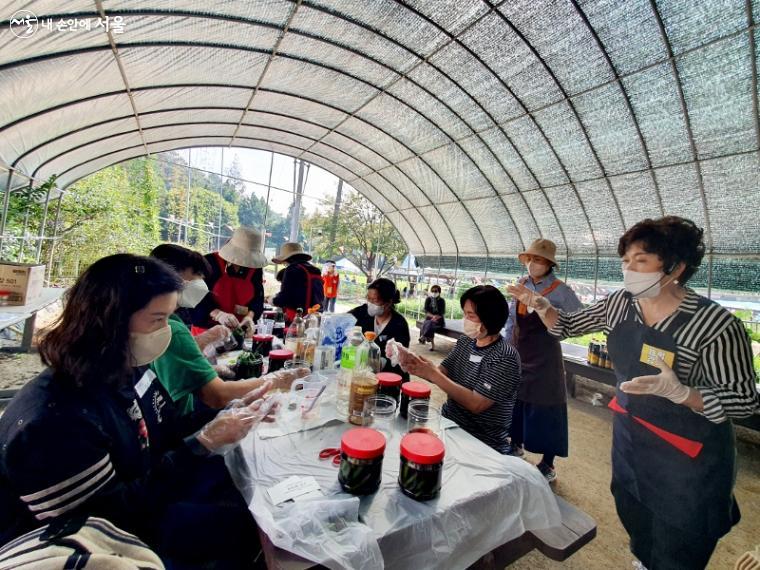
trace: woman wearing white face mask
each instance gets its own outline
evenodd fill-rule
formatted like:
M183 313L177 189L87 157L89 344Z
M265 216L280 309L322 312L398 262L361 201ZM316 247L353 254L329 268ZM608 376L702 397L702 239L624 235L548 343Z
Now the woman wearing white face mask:
M759 406L750 343L742 323L726 310L684 286L700 265L705 251L701 229L689 220L671 216L637 223L622 236L617 247L622 260L625 288L584 310L569 314L554 309L547 300L521 285L509 289L522 302L533 307L556 337L576 336L595 331L609 332L608 347L618 381L616 397L609 405L613 412L612 491L620 519L631 537L631 552L648 568L705 568L719 538L728 532L740 517L733 495L735 464L734 432L730 418L748 416Z
M410 353L406 355L402 364L411 373L434 383L449 396L443 408L443 415L454 421L461 427L502 454L510 454L509 434L518 387L521 381L519 356L515 348L500 336L500 332L507 319L509 308L503 294L493 286L483 285L470 288L459 300L464 312L464 331L466 336L459 338L453 350L438 367L428 360Z
M550 483L557 479L554 463L555 456L568 457L568 431L565 377L561 346L558 340L551 336L535 311L517 300L513 300L506 329L506 339L516 347L520 355L522 368L522 381L514 414L511 435L513 454L522 457L524 448L531 452L544 455L537 467ZM518 258L526 267L528 275L520 280L521 284L549 300L554 307L570 312L580 309L582 305L572 290L555 276L554 270L558 265L555 258L557 246L549 239L537 239Z
M444 318L446 307L445 300L441 298L441 287L437 284L430 287L430 296L426 298L424 308L426 316L420 331L420 343L431 342L430 352L435 350L435 331L442 329L445 325L445 318Z
M149 366L183 415L188 414L199 408L198 400L209 408L220 409L236 398L240 398L262 385L266 381L260 378L243 379L236 381L225 381L219 375L220 371L211 366L201 351L203 341L223 340L230 336L231 330L220 324L194 338L179 316L183 307L193 308L206 296L208 290L203 279L209 272L208 263L201 254L176 244L162 244L153 249L150 255L170 265L182 277L184 284L178 298L178 311L169 317L168 322L171 329L171 341L166 351ZM308 370L302 369L297 374L281 376L273 388L288 390L293 380L306 374Z
M410 345L410 333L408 324L403 316L395 310L395 305L400 302L400 294L392 280L384 278L378 278L368 286L366 295L367 303L348 311L357 319L357 326L361 326L363 332L373 332L377 335L375 342L380 348L383 355L388 341L392 339L406 347ZM393 367L389 361L384 361L383 371L396 373L401 375L404 382L409 379L409 374L401 370L399 366Z
M230 479L221 457L209 456L239 441L259 419L260 400L237 414L225 412L203 425L212 415L181 418L153 372L145 366L165 352L173 337L167 321L175 309L182 281L172 269L156 259L120 253L101 259L89 267L68 292L62 316L40 341L40 356L49 368L25 386L11 402L0 420L0 542L4 543L21 533L45 524L57 525L79 516L100 516L141 538L164 559L191 566L216 561L220 554L233 567L244 567L256 529L248 509ZM270 387L269 383L251 398L261 396Z

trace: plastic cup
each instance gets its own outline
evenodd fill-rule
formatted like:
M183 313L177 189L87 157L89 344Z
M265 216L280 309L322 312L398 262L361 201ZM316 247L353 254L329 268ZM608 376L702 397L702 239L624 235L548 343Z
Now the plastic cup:
M407 433L413 433L420 432L432 434L440 438L442 434L441 425L441 413L440 409L431 404L429 400L413 400L409 403L408 410Z
M334 369L336 356L335 353L335 346L329 345L324 345L322 346L317 346L314 351L314 356L313 369L314 371Z

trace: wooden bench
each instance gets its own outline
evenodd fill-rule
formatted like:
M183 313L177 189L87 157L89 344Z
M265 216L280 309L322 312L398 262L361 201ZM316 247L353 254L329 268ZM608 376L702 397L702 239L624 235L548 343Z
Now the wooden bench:
M464 335L463 324L463 320L459 319L454 320L445 320L446 326L436 331L437 334L455 339L455 340ZM417 328L421 330L424 320L417 320L416 323Z

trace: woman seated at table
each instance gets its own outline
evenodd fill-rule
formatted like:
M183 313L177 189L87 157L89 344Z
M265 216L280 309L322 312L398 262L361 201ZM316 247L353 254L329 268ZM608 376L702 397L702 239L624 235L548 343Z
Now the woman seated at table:
M449 396L441 412L465 430L502 454L510 454L509 432L518 389L521 381L520 360L516 349L503 338L500 333L507 320L509 312L507 301L499 290L489 285L481 285L468 289L459 300L464 312L464 336L459 338L454 349L439 366L424 358L410 353L403 355L401 364L408 372L434 383Z
M232 483L221 456L210 456L243 438L256 421L260 400L243 410L245 414L223 412L204 426L202 417L179 418L166 392L146 366L164 353L171 341L170 318L184 284L173 270L156 259L120 253L101 259L89 267L69 291L63 314L40 342L39 352L48 368L17 393L0 420L0 544L47 523L63 526L72 519L89 516L103 517L143 540L166 560L188 565L224 560L232 567L246 568L255 552L256 527L245 504ZM270 387L268 383L250 397L262 396Z
M425 315L425 319L421 328L419 341L424 344L426 341L431 343L430 351L435 351L435 332L441 329L445 326L445 321L444 317L446 307L445 300L440 297L441 293L440 285L435 284L430 289L430 295L426 298L424 307Z
M377 336L375 341L384 356L388 340L393 339L407 348L410 343L410 333L407 321L395 308L396 304L400 303L400 295L393 281L385 278L378 278L367 287L366 303L349 311L357 320L357 326L361 326L363 332L375 332ZM385 360L383 371L396 373L402 376L404 382L409 379L409 375L398 366L392 366L389 360Z
M202 254L174 244L161 244L151 252L151 256L164 262L175 270L184 282L178 297L178 311L169 316L168 323L171 329L171 340L166 352L149 365L182 414L190 413L196 408L195 397L209 408L222 408L233 399L240 398L262 385L264 381L260 378L243 379L236 381L224 381L203 355L190 331L177 314L182 308L195 308L208 291L204 281L204 267L208 265ZM281 374L273 388L288 390L293 380L308 373L308 369L301 369L291 374ZM216 325L223 328L224 338L230 335L230 330L220 325ZM200 335L208 335L214 331L215 327Z

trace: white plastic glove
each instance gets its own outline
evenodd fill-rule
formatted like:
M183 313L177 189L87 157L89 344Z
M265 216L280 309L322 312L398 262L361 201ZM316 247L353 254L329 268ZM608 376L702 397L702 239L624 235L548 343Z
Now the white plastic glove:
M309 368L303 367L305 368L283 369L265 375L261 377L263 380L272 382L272 388L285 391L290 391L292 383L296 380L309 375L311 372Z
M386 345L385 352L386 357L391 360L391 366L401 366L402 370L406 372L405 363L407 356L409 353L408 349L393 339L389 339Z
M236 375L234 371L227 365L223 364L216 364L211 366L216 372L220 379L235 379Z
M551 303L546 298L522 284L518 282L518 284L508 286L507 291L519 301L524 304L530 309L534 309L543 318L550 307L552 307Z
M194 337L196 342L201 350L205 349L208 345L221 346L231 333L230 329L229 329L223 325L215 325L215 326Z
M237 318L232 314L216 309L210 313L210 317L215 321L232 329L238 328L240 324Z
M197 437L201 444L214 454L223 455L227 453L257 425L271 414L275 412L279 403L279 397L263 398L264 394L272 387L271 382L265 382L262 386L252 391L243 398L231 401L212 421L204 425Z
M255 331L255 325L251 316L246 316L240 320L240 327L246 330L246 337L248 338L252 337Z
M645 395L654 395L666 398L677 404L681 404L689 397L690 391L689 387L681 383L674 371L658 356L655 366L661 370L660 374L635 377L628 381L621 383L620 387L622 391L628 394Z

